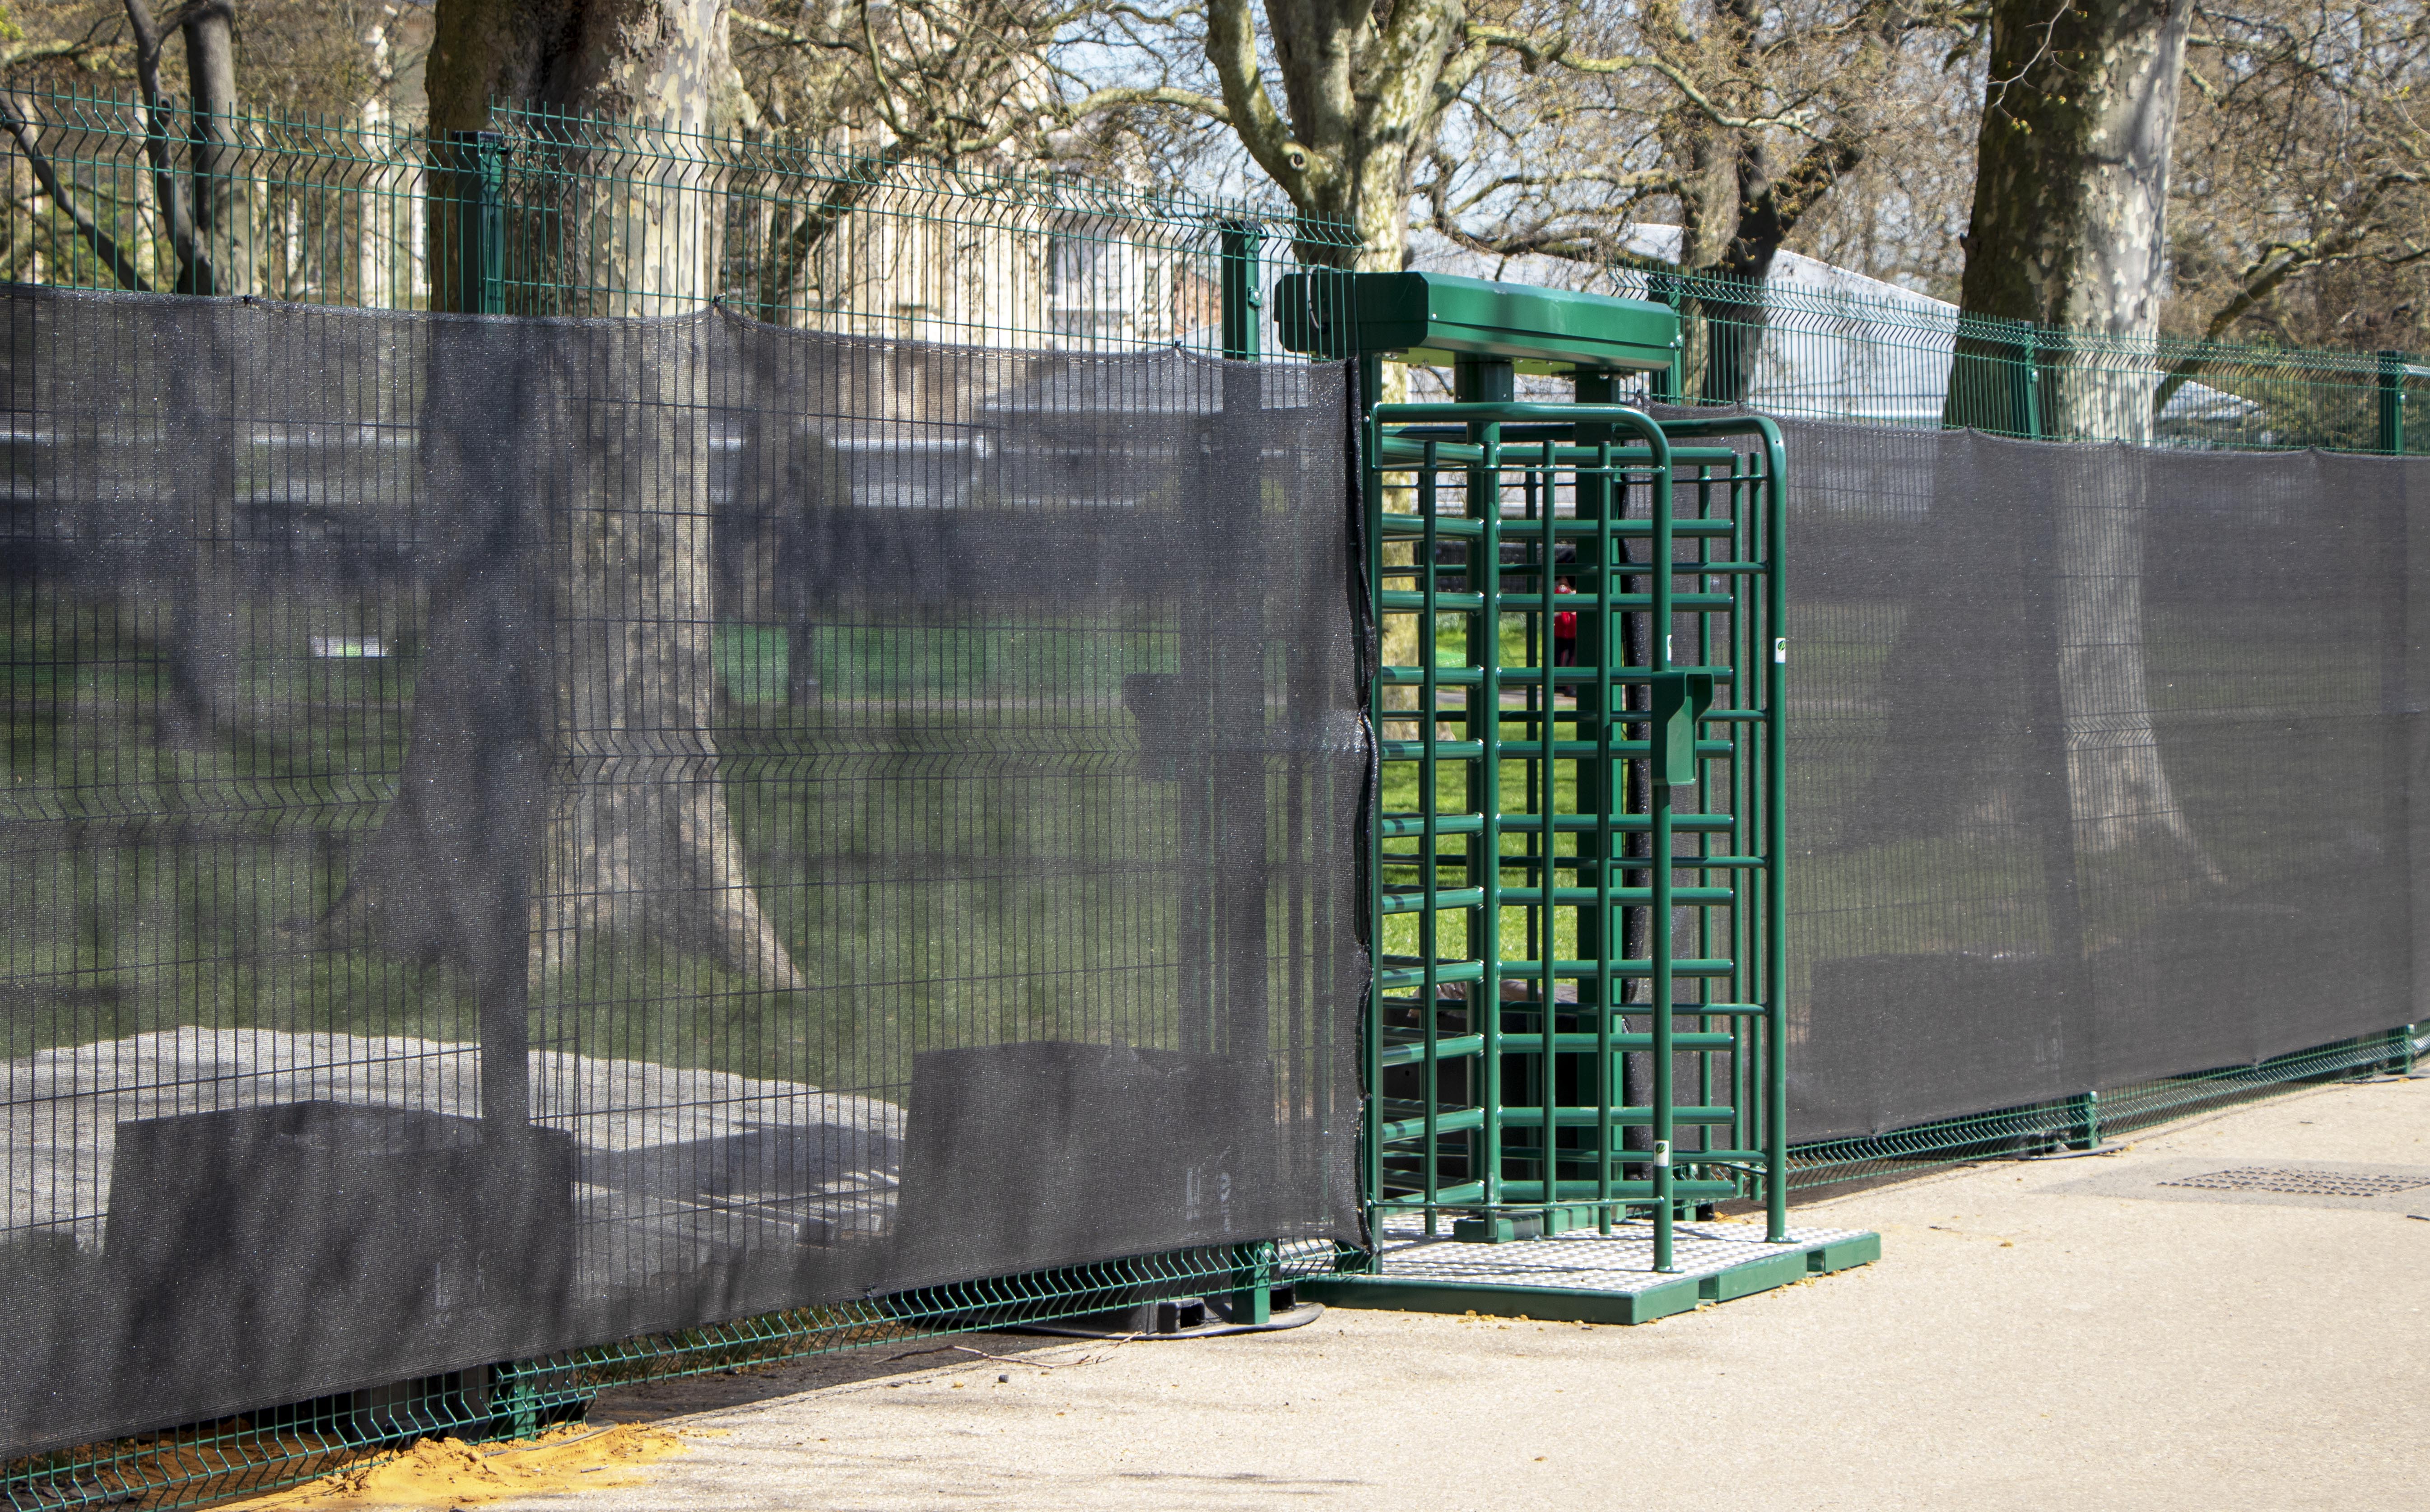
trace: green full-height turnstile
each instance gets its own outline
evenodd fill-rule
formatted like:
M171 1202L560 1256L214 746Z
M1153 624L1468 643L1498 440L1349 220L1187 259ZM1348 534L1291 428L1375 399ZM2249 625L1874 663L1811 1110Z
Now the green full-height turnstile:
M1677 317L1657 304L1415 274L1309 274L1286 277L1274 295L1281 340L1297 352L1362 361L1366 382L1366 567L1385 656L1369 699L1382 773L1371 848L1375 962L1367 1029L1364 1180L1372 1218L1450 1221L1457 1238L1518 1238L1650 1218L1655 1269L1673 1268L1673 1222L1706 1204L1762 1197L1772 1242L1787 1239L1781 861L1783 855L1783 453L1775 426L1748 415L1659 421L1618 400L1638 374L1671 367ZM1454 367L1453 404L1374 404L1385 358ZM1573 403L1518 403L1519 372L1567 374Z

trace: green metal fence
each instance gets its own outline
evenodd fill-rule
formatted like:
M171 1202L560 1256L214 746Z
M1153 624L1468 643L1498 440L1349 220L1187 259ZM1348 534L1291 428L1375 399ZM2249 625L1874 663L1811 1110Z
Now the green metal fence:
M1977 1160L2093 1149L2119 1136L2298 1087L2388 1074L2410 1075L2430 1048L2420 1025L2405 1025L2382 1034L2294 1052L2252 1065L2226 1067L2156 1080L2052 1103L1981 1112L1904 1128L1870 1138L1821 1141L1791 1148L1791 1190L1922 1173Z
M1265 206L1190 199L1077 180L855 155L749 137L721 137L499 108L489 130L435 142L407 125L240 116L224 124L228 140L200 174L181 127L156 134L142 107L125 100L20 93L7 104L15 158L40 184L0 222L0 277L60 287L208 292L367 307L591 316L673 314L715 299L769 323L856 335L1026 348L1275 352L1254 321L1225 333L1223 290L1266 288L1300 247L1355 247L1353 231Z
M227 124L234 142L201 174L177 120L157 134L145 110L128 101L18 94L5 102L16 165L37 187L0 218L0 277L61 287L245 296L341 306L562 315L673 315L714 300L771 323L874 338L1093 352L1179 346L1219 356L1282 355L1254 298L1304 246L1355 246L1350 231L1263 207L1157 196L1119 187L841 155L762 141L701 137L501 109L488 131L436 143L396 125L242 118ZM308 1478L424 1434L496 1439L574 1416L602 1387L1198 1295L1230 1295L1235 1316L1257 1321L1296 1272L1333 1269L1331 1251L1281 1254L1268 1244L1183 1251L792 1311L323 1399L0 1465L0 1506L190 1505Z
M1272 317L1255 299L1306 248L1349 248L1355 234L1268 207L1188 200L1098 185L503 110L487 132L438 144L394 123L236 119L232 145L200 174L184 133L125 100L17 94L6 102L12 151L30 187L0 220L0 277L62 287L217 293L377 307L597 315L669 313L715 299L777 324L880 337L1078 351L1181 346L1234 356L1280 355ZM1925 302L1734 286L1615 269L1604 291L1661 298L1682 310L1689 334L1679 368L1647 386L1646 398L1752 406L1773 415L1897 424L1965 424L2011 434L2217 446L2430 450L2404 425L2407 395L2430 372L2404 357L2185 342L2133 343L1969 321ZM1104 1307L1111 1301L1259 1288L1335 1268L1331 1251L1254 1248L1168 1254L761 1318L335 1398L0 1466L0 1496L12 1505L192 1504L308 1477L418 1434L507 1437L573 1414L601 1387ZM2039 1108L2003 1110L1791 1152L1789 1186L1807 1187L2090 1138L2286 1086L2410 1063L2425 1047L2410 1031ZM1421 815L1403 866L1427 866L1442 835ZM1593 1130L1606 1154L1588 1182L1626 1181L1608 1129ZM1545 1015L1556 1065L1579 1029ZM1551 952L1523 945L1499 952L1497 972Z
M1589 285L1597 291L1663 301L1682 312L1684 335L1680 364L1651 396L1673 403L1746 405L1775 417L1924 427L1960 425L2014 437L2218 448L2405 452L2405 406L2430 379L2430 369L2405 354L2319 350L2164 337L2140 340L1962 316L1953 305L1875 285L1861 291L1775 280L1759 287L1623 268L1606 270ZM2417 434L2409 449L2430 448Z

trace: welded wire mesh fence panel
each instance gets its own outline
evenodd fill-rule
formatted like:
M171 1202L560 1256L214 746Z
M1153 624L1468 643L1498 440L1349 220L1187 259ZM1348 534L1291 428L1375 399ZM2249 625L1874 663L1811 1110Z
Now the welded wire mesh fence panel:
M688 314L712 299L774 324L893 339L1107 352L1179 346L1209 354L1282 355L1263 312L1226 332L1224 281L1261 291L1304 251L1323 259L1358 244L1349 228L1284 212L969 165L948 166L776 141L498 108L490 132L436 141L408 125L234 116L215 123L222 143L198 163L181 109L160 119L132 101L22 93L8 100L20 198L0 237L0 266L12 280L65 287L217 293L375 307L591 316Z
M1666 302L1682 314L1682 346L1677 368L1649 387L1655 399L1686 404L1748 406L1772 416L1938 429L1947 424L2021 438L2130 441L2188 448L2423 450L2430 438L2405 435L2405 398L2430 390L2430 370L2396 356L2162 337L2132 339L1961 315L1956 305L1851 275L1833 287L1778 275L1760 285L1615 266L1586 280L1596 291Z
M492 320L20 290L0 300L8 428L7 779L0 786L8 1207L0 1233L0 1455L770 1312L1149 1254L1358 1234L1354 1184L1356 820L1365 766L1354 676L1342 373L1160 356L1019 355L792 333L714 310L657 321Z
M1800 1140L1874 1134L1963 1114L2102 1092L2384 1032L2416 1016L2412 783L2419 762L2422 626L2410 498L2416 462L2320 454L2257 456L2018 442L1968 434L1791 424L1790 812L1797 863L1792 886L1793 1129Z

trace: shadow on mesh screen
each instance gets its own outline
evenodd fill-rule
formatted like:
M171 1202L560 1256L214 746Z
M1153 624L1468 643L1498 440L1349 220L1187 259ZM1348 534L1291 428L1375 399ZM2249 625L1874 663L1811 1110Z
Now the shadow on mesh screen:
M931 1051L916 1055L890 1275L917 1287L1265 1237L1275 1225L1264 1206L1273 1189L1273 1079L1268 1064L1222 1055L1054 1041Z

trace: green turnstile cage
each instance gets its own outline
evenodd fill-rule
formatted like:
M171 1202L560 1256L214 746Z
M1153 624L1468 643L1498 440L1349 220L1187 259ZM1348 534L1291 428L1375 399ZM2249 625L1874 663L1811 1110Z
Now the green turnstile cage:
M1786 1238L1782 721L1787 646L1782 625L1783 453L1776 426L1756 416L1662 422L1617 402L1623 374L1668 367L1676 322L1659 306L1403 273L1282 290L1285 340L1304 350L1354 350L1373 371L1384 352L1456 364L1456 403L1375 405L1366 417L1366 548L1372 606L1386 652L1369 697L1381 764L1371 855L1376 962L1368 1023L1364 1183L1372 1217L1421 1212L1429 1234L1447 1217L1458 1237L1496 1239L1651 1218L1656 1269L1671 1269L1673 1221L1692 1206L1761 1196L1773 1241ZM1517 403L1513 376L1521 369L1571 375L1574 404Z

